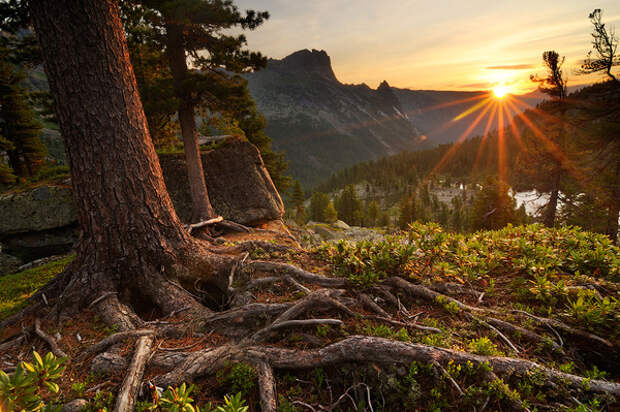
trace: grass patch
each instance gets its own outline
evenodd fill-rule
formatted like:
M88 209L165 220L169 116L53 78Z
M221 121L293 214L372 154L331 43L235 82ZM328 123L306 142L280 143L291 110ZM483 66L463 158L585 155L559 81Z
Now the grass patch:
M4 319L24 307L26 299L48 282L56 275L62 272L67 265L73 260L75 255L72 254L59 260L51 262L41 266L16 273L3 276L0 277L0 320Z

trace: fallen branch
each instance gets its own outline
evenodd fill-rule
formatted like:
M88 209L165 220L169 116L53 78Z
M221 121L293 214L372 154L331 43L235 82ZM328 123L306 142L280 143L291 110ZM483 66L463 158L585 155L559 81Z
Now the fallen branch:
M218 222L216 222L217 226L223 228L234 231L239 232L246 233L250 233L253 229L238 223L226 220L222 220Z
M470 362L477 366L488 362L493 371L490 377L499 376L505 379L514 374L523 376L532 371L543 374L548 382L566 386L577 391L586 390L597 393L605 393L620 397L620 383L585 378L551 369L531 361L515 358L476 355L455 350L419 344L407 343L381 338L365 336L352 336L319 349L306 350L290 349L271 346L244 346L226 345L191 353L170 372L157 379L160 385L175 385L183 381L194 381L199 377L214 373L232 360L254 362L258 359L269 363L273 368L293 370L310 369L352 362L371 362L390 365L394 364L409 365L414 361L430 364L437 363L445 367L451 362L462 364Z
M127 373L124 379L119 392L114 412L130 412L134 410L137 400L139 390L144 372L146 361L150 354L153 341L153 336L143 336L138 339L135 352Z
M550 344L554 350L563 353L562 347L552 340L544 337L530 330L524 328L505 321L489 317L486 317L485 320L488 324L495 326L497 328L520 338L525 338L533 342L540 344Z
M518 310L513 310L514 313L519 313L527 316L537 321L538 322L551 328L556 328L561 330L568 334L585 340L602 344L610 348L615 347L612 343L605 339L591 333L580 330L569 326L564 323L554 319L544 318L536 316L524 311Z
M82 361L91 356L99 353L111 346L124 341L129 338L149 336L154 335L154 330L148 329L139 329L127 331L119 332L109 336L85 349L78 357L76 361Z
M207 226L213 225L221 222L224 220L222 216L218 216L218 217L199 222L198 222L194 224L186 225L185 227L188 231L191 234L194 229L201 228Z
M56 357L63 358L68 358L68 356L65 352L61 350L57 343L55 339L43 331L40 326L40 321L37 317L34 324L35 326L35 333L47 343L50 347L52 352Z
M292 276L288 275L286 277L285 275L285 280L298 290L303 293L307 295L311 293L312 291L295 280Z
M110 296L119 294L116 292L106 292L99 297L97 298L89 304L87 308L89 308L89 309Z
M276 412L277 408L276 383L273 370L267 362L260 361L262 362L258 362L258 378L260 399L261 411L264 412Z
M268 328L272 330L277 330L285 328L298 327L303 327L323 324L328 325L339 326L343 324L342 320L334 319L305 319L301 320L291 320L277 323Z
M410 323L403 322L384 317L371 315L367 315L366 317L371 319L380 321L388 323L397 326L405 327L405 328L409 327L425 331L436 333L442 333L442 330L432 327L421 325L414 322Z
M472 318L489 328L498 334L499 337L506 342L511 349L517 354L520 353L520 352L516 346L502 333L495 327L487 322L479 318L475 317L472 316Z

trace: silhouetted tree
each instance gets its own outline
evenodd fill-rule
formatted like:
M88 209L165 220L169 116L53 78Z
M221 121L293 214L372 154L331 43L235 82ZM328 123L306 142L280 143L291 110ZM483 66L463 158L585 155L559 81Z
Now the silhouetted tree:
M611 73L613 66L620 64L620 58L617 54L618 40L615 36L613 28L608 29L602 21L602 13L601 9L596 9L588 16L593 25L592 40L593 49L589 52L581 67L581 73L588 74L602 72L618 83L618 79Z
M545 137L530 135L529 144L528 163L524 166L537 175L534 180L534 184L537 190L542 193L549 193L549 200L543 212L542 220L545 225L551 227L555 224L558 202L563 178L566 170L567 146L564 117L566 110L565 100L567 92L567 81L563 74L562 65L566 59L554 51L545 51L543 55L543 62L547 70L546 77L531 76L531 81L539 83L539 90L554 99L540 109L555 120L546 122Z

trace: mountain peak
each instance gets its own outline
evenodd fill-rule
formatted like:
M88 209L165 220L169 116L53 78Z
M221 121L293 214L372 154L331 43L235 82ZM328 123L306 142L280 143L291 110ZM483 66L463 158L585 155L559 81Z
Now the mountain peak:
M272 61L271 63L277 62L277 65L281 68L290 71L312 73L318 74L327 79L337 81L331 65L331 57L323 50L309 49L304 49L293 53L279 61Z
M377 89L379 91L384 91L391 90L391 86L389 84L386 80L383 80L380 84Z

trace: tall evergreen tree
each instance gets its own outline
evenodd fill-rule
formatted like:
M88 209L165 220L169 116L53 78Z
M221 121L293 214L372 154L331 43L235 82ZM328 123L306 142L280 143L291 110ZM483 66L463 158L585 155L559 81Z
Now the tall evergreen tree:
M15 175L24 178L32 177L41 166L46 156L46 149L39 138L42 127L35 117L34 109L28 99L27 93L21 84L25 77L23 71L14 66L7 58L8 54L3 52L0 63L0 132L11 145L4 144L8 159L8 164Z
M304 206L305 197L301 185L299 181L295 181L292 192L291 199L295 212L295 221L299 224L303 224L306 219L306 214Z
M378 224L380 215L380 211L378 203L374 199L367 204L365 216L366 218L365 225L370 227L374 227Z
M8 150L13 148L12 143L0 135L0 159L3 161L0 161L0 185L9 185L15 182L16 178L11 168L2 158L5 156L2 152L6 153Z
M524 167L532 173L536 174L532 181L536 189L540 192L549 194L549 199L542 216L542 221L546 226L551 227L555 224L560 192L563 183L562 179L566 178L568 151L565 118L566 110L567 80L564 76L562 68L565 58L554 51L545 51L543 55L543 61L548 73L543 77L532 75L531 80L538 83L540 91L550 96L553 100L539 105L539 109L555 121L545 121L546 127L543 131L544 137L530 133L526 135L528 146L526 153L527 161Z
M572 198L581 197L585 208L596 209L599 213L592 214L580 213L583 217L589 216L588 221L584 222L584 227L595 230L604 226L603 232L609 236L613 241L618 241L618 221L620 210L620 82L612 81L596 84L571 95L573 119L578 125L574 129L580 156L576 160L590 181L583 183L578 181L576 190L571 191ZM605 215L605 224L589 225L602 210ZM577 212L569 204L569 209ZM584 192L587 196L583 197Z
M121 16L130 54L130 58L135 75L148 124L151 137L157 148L174 146L177 142L178 122L176 115L178 109L179 101L174 92L172 76L160 36L155 36L154 28L151 22L159 18L158 12L131 1L120 1Z
M311 197L310 204L310 219L314 221L321 222L326 222L330 223L334 222L338 218L337 213L332 202L329 198L327 194L320 192L314 192Z
M146 14L153 29L152 34L159 39L168 60L174 93L178 101L177 113L187 162L189 183L192 200L192 219L197 220L213 217L214 213L208 197L200 155L195 117L201 102L217 100L217 96L212 92L220 89L227 76L226 72L241 72L262 67L267 61L261 54L243 50L247 39L242 35L232 35L225 31L235 28L253 29L259 26L269 15L265 12L247 11L245 15L241 14L231 0L142 0L141 5L156 12ZM189 69L188 57L192 66L201 70Z
M516 203L509 193L510 188L505 182L499 181L493 177L488 177L474 198L470 212L471 216L470 219L473 230L492 230L501 229L509 223L517 223Z
M339 196L335 199L335 206L339 219L340 219L352 225L361 225L363 218L363 210L362 203L359 199L356 192L355 186L351 185L347 185Z
M401 204L398 224L399 228L403 229L407 229L409 224L414 222L416 219L416 200L415 193L403 199Z

